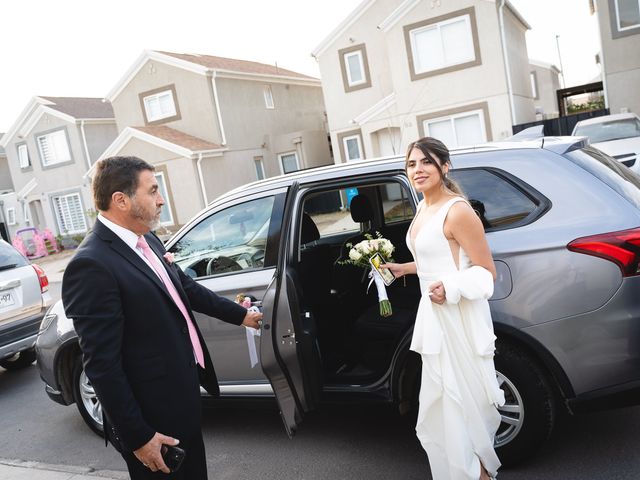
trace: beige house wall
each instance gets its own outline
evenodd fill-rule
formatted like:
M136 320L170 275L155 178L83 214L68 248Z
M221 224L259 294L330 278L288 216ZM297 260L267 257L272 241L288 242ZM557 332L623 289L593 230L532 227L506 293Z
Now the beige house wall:
M625 109L640 115L640 29L635 29L622 35L612 29L612 14L613 0L597 0L598 20L602 45L602 56L605 87L607 91L608 103L611 113L619 113Z
M117 127L115 121L107 123L94 124L90 123L84 125L84 128L91 165L93 165L102 154L118 135Z
M221 144L222 140L217 120L211 79L206 76L149 59L116 98L111 102L120 132L127 126L146 126L143 104L139 94L174 85L176 108L180 114L180 118L172 121L154 123L168 126L214 143Z
M0 153L0 192L9 190L13 190L13 182L11 176L11 171L10 171L7 157L4 153Z
M485 123L487 140L497 140L511 135L513 126L503 55L497 6L495 2L463 0L450 0L446 2L420 2L386 32L377 28L401 2L385 0L377 2L323 52L319 56L333 148L336 164L343 161L340 146L340 138L345 132L360 131L366 158L376 156L381 153L379 130L394 129L394 139L400 137L399 142L394 142L393 149L402 154L406 145L417 138L422 128L418 121L419 117L485 103L487 108ZM435 75L412 79L410 52L407 44L405 27L437 17L446 17L466 13L470 7L475 18L477 32L476 63L462 68L452 68ZM529 71L525 37L525 26L505 7L504 20L512 83L515 121L521 123L536 120L528 75ZM340 72L338 52L348 46L349 39L366 44L373 87L345 93ZM366 118L358 123L358 117L393 92L396 102L371 118ZM377 78L384 79L376 85Z
M542 113L546 116L554 116L558 114L557 96L556 93L560 86L558 74L552 69L533 64L530 64L530 72L534 72L538 93L538 98L533 100L536 108L542 108Z

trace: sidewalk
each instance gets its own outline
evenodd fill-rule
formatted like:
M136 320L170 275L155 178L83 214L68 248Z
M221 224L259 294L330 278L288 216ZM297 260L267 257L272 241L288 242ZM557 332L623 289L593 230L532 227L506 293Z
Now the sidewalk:
M123 471L97 470L87 467L47 464L36 462L8 459L0 459L0 478L3 480L109 480L129 480L128 473Z
M62 252L30 260L31 262L36 264L43 268L50 282L61 282L65 268L77 250L63 250Z

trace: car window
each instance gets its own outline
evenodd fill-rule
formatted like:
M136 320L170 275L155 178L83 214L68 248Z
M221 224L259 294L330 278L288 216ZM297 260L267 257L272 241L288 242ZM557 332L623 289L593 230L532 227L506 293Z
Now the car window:
M303 209L312 219L318 229L321 238L344 233L359 231L359 224L352 220L348 207L352 198L358 194L358 188L343 188L309 195L305 200Z
M259 269L264 267L267 244L275 197L271 196L238 204L214 213L204 219L182 236L170 250L175 256L175 262L184 272L194 278L251 269Z
M640 120L633 118L616 120L580 126L577 126L574 135L581 136L587 136L591 143L596 143L621 139L636 137L640 137Z
M459 186L482 221L485 230L506 228L514 226L526 218L537 209L539 204L528 194L506 178L492 171L480 168L473 169L451 170L450 175Z
M28 260L24 257L14 248L6 242L0 241L0 271L5 270L11 269L17 267L21 267L29 264Z
M624 165L597 149L592 147L586 147L582 149L569 152L565 156L573 162L598 178L636 207L640 209L640 176Z
M414 212L406 191L398 182L390 182L373 185L359 186L354 186L316 193L312 194L305 198L304 207L304 212L309 215L319 230L320 238L347 233L354 233L360 231L360 224L353 221L350 209L351 201L355 196L362 195L368 198L372 208L377 211L381 205L385 225L412 219Z

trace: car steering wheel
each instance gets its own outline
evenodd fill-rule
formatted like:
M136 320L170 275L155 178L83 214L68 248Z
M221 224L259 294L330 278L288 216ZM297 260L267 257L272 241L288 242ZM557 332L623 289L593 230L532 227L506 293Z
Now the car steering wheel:
M242 267L234 260L229 257L223 256L219 256L213 258L208 261L206 268L206 275L211 275L231 272L235 271L242 270Z

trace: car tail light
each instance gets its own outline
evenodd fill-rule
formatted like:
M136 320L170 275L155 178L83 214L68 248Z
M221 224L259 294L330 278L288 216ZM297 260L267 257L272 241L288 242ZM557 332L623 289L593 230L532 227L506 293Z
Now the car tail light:
M38 276L42 294L48 290L49 283L48 278L43 269L37 265L36 264L32 264L32 266L36 272Z
M595 256L609 260L617 264L625 277L640 275L640 227L632 229L579 238L571 242L566 246L570 250L576 252Z

